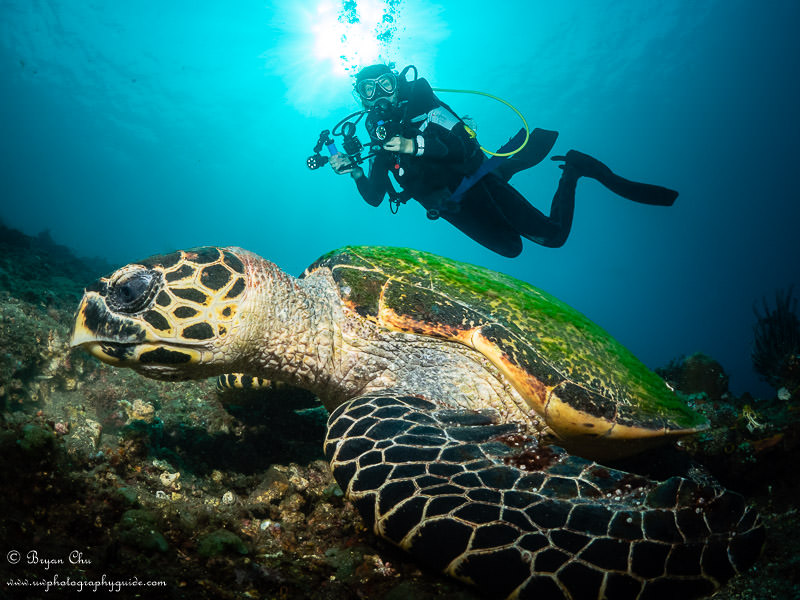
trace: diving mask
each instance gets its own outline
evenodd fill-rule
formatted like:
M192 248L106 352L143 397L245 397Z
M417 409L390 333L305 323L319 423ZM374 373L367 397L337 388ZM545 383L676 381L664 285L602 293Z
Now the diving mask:
M397 76L393 73L385 73L374 79L365 79L360 81L356 86L356 90L363 100L372 100L379 92L383 92L382 96L390 96L397 90Z

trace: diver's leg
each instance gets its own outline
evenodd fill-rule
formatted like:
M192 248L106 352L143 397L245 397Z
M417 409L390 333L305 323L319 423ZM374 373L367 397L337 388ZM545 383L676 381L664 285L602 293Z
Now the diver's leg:
M512 258L518 256L523 248L519 233L512 227L494 205L486 197L481 191L480 185L476 185L462 195L458 211L445 211L440 216L446 220L472 239L487 248L505 257Z
M513 187L491 174L484 177L481 181L487 195L503 215L508 223L522 236L543 246L554 248L562 246L566 241L570 233L574 213L575 193L578 176L574 170L568 167L564 171L551 204L550 215L547 216L533 206Z
M554 230L550 237L545 245L549 247L561 247L566 241L570 233L574 214L576 185L579 176L570 169L565 169L561 177L552 201L549 219Z
M551 160L564 161L566 166L573 168L579 176L583 176L595 179L613 192L630 200L646 204L664 206L672 206L679 192L660 186L630 181L615 174L604 164L595 158L575 150L569 150L565 156L554 156Z
M516 173L522 170L532 167L542 161L549 153L555 143L559 132L535 128L531 133L523 149L503 161L499 166L494 169L494 173L503 180L507 181Z

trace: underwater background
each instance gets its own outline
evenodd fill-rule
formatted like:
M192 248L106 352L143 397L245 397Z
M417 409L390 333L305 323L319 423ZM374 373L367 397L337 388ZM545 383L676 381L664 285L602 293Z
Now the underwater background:
M794 0L670 2L586 1L566 3L507 1L490 8L484 1L428 2L419 0L375 2L76 2L5 0L0 1L0 172L2 221L31 235L43 230L81 256L98 256L116 265L177 248L211 244L243 246L298 274L322 253L348 243L410 246L506 272L551 292L607 329L652 368L696 350L716 357L730 374L732 391L765 391L750 365L754 303L800 281L798 233L800 201L795 179L800 158L800 4ZM377 58L415 66L436 87L476 90L496 95L517 107L532 126L560 131L553 155L575 148L598 157L623 176L678 189L681 195L671 209L625 202L590 179L579 182L573 231L564 248L546 249L528 241L521 256L508 260L480 247L444 221L427 221L423 207L412 201L392 216L386 202L376 209L362 201L349 177L338 177L328 168L310 172L304 164L320 132L359 107L351 93L351 72ZM497 148L520 128L518 117L505 106L482 96L441 94L456 111L475 119L482 145ZM561 171L549 160L514 178L513 185L546 213Z
M548 291L589 316L663 377L681 399L710 422L708 430L608 467L664 481L674 475L713 479L757 508L768 538L760 559L714 594L715 600L793 600L800 597L800 477L800 332L798 251L800 135L800 3L794 0L669 2L429 2L417 0L222 3L0 0L0 541L0 598L73 597L77 586L141 595L128 588L140 582L159 583L158 598L252 598L478 600L478 592L425 568L374 534L336 483L322 451L328 414L312 394L277 382L242 390L216 390L214 380L161 382L106 365L68 343L83 287L123 264L157 253L207 244L238 245L258 253L296 275L323 253L346 244L406 245L508 273ZM597 157L624 177L675 188L681 195L670 209L625 201L590 179L579 181L573 232L563 248L547 249L530 242L515 260L492 254L412 201L395 213L365 204L349 177L305 167L320 133L359 107L351 91L352 73L378 59L413 66L436 87L480 91L509 101L533 126L560 131L553 156L574 148ZM481 95L442 93L443 100L476 123L481 145L496 149L522 125L511 108ZM561 171L547 159L511 181L536 206L547 213ZM30 550L53 562L31 561Z

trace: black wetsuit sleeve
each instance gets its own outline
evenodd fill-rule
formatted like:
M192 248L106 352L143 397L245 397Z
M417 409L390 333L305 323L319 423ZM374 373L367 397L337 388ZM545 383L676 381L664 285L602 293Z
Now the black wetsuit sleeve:
M376 206L380 205L384 197L390 188L391 184L388 173L391 161L391 154L384 152L379 152L375 157L370 167L369 174L356 180L356 184L359 192L365 201L372 206Z

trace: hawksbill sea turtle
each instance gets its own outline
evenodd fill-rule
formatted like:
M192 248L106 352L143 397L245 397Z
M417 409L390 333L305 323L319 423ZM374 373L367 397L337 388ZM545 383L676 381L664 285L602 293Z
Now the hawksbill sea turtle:
M295 279L259 256L237 248L202 247L153 257L124 267L87 288L76 317L72 341L104 362L167 381L235 373L289 383L316 393L330 413L324 449L338 483L376 534L409 552L417 560L479 587L493 597L549 599L686 599L706 596L757 560L765 539L759 515L737 494L708 483L675 476L661 482L602 466L598 461L629 455L707 427L705 420L680 401L659 377L585 316L537 288L505 275L416 250L380 247L348 247L326 254Z

